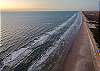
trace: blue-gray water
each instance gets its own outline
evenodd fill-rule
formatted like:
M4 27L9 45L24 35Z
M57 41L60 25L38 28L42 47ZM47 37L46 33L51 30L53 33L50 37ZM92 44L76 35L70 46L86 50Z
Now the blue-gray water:
M59 50L62 51L61 57L65 52L63 46L63 42L65 38L65 34L71 32L66 32L71 26L72 25L77 23L77 25L80 24L81 21L76 19L76 18L80 19L76 16L78 16L79 12L71 11L43 11L41 12L7 12L2 12L1 15L1 20L2 38L2 45L0 48L0 64L1 62L0 69L1 71L5 69L5 71L13 71L11 70L20 71L54 71L53 68L54 70L53 66L55 66L59 67L60 63L64 62L63 61L63 60L58 57L60 57L59 52L60 54ZM58 63L57 61L59 60L56 60L57 58L61 60ZM69 40L70 44L72 43ZM71 37L73 36L68 37L71 38ZM45 63L45 64L43 63L44 61ZM40 65L43 64L43 66ZM56 65L57 63L58 65L58 66ZM73 28L75 29L77 28ZM78 30L74 30L76 31ZM51 64L50 62L51 60ZM58 47L60 48L57 48ZM68 51L68 48L67 49Z
M63 23L64 22L69 18L75 13L77 12L65 11L62 12L61 10L60 12L58 11L56 12L8 12L10 13L5 12L1 14L1 22L2 28L1 26L2 30L2 43L5 44L4 42L5 42L12 39L11 43L13 41L15 41L15 38L26 36L29 34L35 33L36 32L35 30L39 31L38 30L41 32L42 30L40 29L46 30L45 33L47 30L47 29L51 30L56 26ZM6 44L5 47L8 47ZM10 43L9 45L11 45Z

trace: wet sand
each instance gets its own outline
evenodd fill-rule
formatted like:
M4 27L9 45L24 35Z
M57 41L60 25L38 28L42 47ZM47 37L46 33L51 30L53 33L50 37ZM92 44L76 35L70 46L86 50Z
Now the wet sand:
M72 48L68 56L67 58L66 56L66 60L64 66L64 71L95 71L94 64L93 65L93 60L91 52L91 49L90 49L92 45L91 44L90 38L89 37L88 28L86 22L83 22L81 29L78 35Z

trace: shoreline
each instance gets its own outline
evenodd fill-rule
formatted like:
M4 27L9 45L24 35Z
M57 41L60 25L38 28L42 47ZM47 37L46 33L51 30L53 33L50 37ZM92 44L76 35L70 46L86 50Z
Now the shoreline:
M94 38L96 42L96 46L100 49L100 36L99 38L100 34L99 32L100 28L100 20L99 22L100 15L100 11L83 11L82 13L84 14L87 19L87 23L89 24L89 28L92 33Z

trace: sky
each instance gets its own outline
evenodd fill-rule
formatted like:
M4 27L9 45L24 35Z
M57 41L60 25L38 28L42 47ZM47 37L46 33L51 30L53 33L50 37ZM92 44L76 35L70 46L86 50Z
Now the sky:
M3 10L34 10L32 11L37 10L97 10L98 0L0 0L0 9Z

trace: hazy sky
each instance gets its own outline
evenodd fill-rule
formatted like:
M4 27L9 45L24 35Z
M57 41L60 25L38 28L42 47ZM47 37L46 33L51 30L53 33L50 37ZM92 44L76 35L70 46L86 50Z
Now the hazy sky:
M0 0L0 8L6 10L87 10L85 9L92 10L97 10L98 0Z

